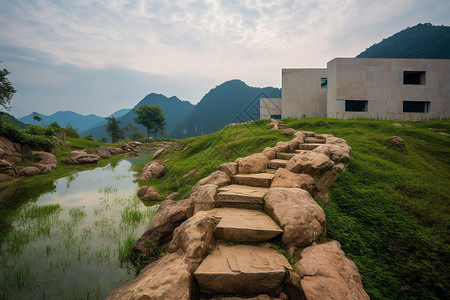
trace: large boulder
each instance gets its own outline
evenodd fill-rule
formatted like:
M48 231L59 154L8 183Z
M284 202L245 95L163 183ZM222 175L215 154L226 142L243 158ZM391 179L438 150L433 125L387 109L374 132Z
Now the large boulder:
M294 173L305 173L310 175L315 178L318 178L323 173L327 170L334 167L334 162L327 156L321 153L314 152L305 150L294 156L288 161L285 168Z
M21 162L23 161L23 157L22 148L20 144L11 142L9 139L0 136L0 159L5 160L11 163L12 164L16 163Z
M301 259L295 264L301 277L301 285L307 299L310 300L336 299L361 300L370 299L364 290L362 284L361 279L356 266L352 261L346 258L344 253L341 249L341 245L336 241L331 241L326 243L308 247L301 252Z
M193 279L184 255L182 249L176 252L167 254L160 259L144 268L136 278L114 290L106 299L112 300L117 299L142 300L146 299L159 300L190 300L193 292Z
M211 245L213 240L213 221L211 212L206 211L198 212L175 229L173 237L168 249L169 252L175 252L181 249L186 253L186 260L189 270L193 273L207 255L211 249Z
M111 152L109 151L108 147L104 146L100 146L98 147L97 147L96 151L98 155L102 158L107 158L111 156Z
M339 144L322 144L313 149L312 152L321 153L328 156L331 160L333 160L336 164L342 162L347 163L350 159L350 155L352 148L345 143L341 143Z
M70 164L86 164L95 163L99 161L100 160L100 156L96 154L92 154L82 153L67 159L67 163Z
M22 176L31 176L36 175L41 173L41 170L37 167L32 166L28 166L19 170L19 175Z
M289 171L289 170L282 168L278 168L274 175L274 178L271 185L272 188L276 187L293 188L300 188L306 190L311 193L312 193L315 188L315 179L310 176L306 174L297 174Z
M235 162L227 162L222 164L218 167L218 170L223 172L227 174L227 175L231 177L232 176L238 173L237 163Z
M158 251L168 244L172 238L174 229L177 227L187 219L193 215L193 202L189 199L185 199L177 201L170 200L166 200L162 202L156 214L143 234L136 242L134 246L135 249L149 256L153 256Z
M159 178L163 177L166 173L166 168L164 163L157 161L154 161L147 163L144 167L141 175L139 179L140 180L147 180L151 178Z
M195 187L189 196L193 203L194 207L194 213L203 210L210 210L216 207L217 193L218 185L214 184L206 184L204 185L199 185Z
M197 182L193 189L195 190L195 186L199 186L207 184L214 184L218 186L223 186L227 185L231 183L231 178L225 172L221 171L216 171L207 176L208 177L203 178Z
M323 235L325 235L326 221L324 212L320 206L316 203L308 192L304 190L296 188L270 188L268 193L265 198L265 210L284 230L282 237L282 242L285 247L290 248L299 248L307 246L318 240Z
M3 174L12 178L17 177L18 177L19 173L15 166L10 161L2 159L0 159L0 174ZM4 177L5 180L8 177Z
M57 165L57 160L55 155L54 154L42 151L33 151L32 154L37 156L38 161L37 166L40 170L40 173L45 174L50 172L56 169Z
M168 150L165 148L161 148L157 150L156 150L154 154L153 155L152 159L155 159L165 153Z
M242 174L259 173L265 172L267 167L268 167L269 161L269 160L266 155L265 155L261 153L257 153L243 158L239 158L235 161L238 165L238 173Z
M262 153L267 156L268 159L271 160L276 158L276 152L274 148L270 147L266 147L263 151Z
M137 193L139 198L144 201L160 201L162 200L162 196L161 196L156 188L151 186L142 186Z

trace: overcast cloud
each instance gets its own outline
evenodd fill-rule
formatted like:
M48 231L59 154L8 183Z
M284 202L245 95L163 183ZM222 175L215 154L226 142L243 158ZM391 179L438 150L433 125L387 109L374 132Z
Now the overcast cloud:
M293 1L233 0L164 1L88 0L67 1L33 0L0 0L0 67L11 71L10 79L18 91L12 101L12 113L18 117L37 111L48 115L59 110L72 110L79 113L106 116L121 108L131 108L148 93L153 92L174 96L196 103L213 87L227 80L238 78L253 86L281 86L281 68L292 67L325 67L327 62L335 57L353 57L371 45L407 27L422 23L431 23L435 25L450 25L450 0L386 0L374 1L352 0Z

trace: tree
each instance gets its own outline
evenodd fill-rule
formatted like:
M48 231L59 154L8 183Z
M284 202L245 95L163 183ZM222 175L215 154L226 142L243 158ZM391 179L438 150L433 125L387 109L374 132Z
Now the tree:
M137 116L134 120L135 122L144 126L147 130L147 136L149 139L151 132L156 136L158 132L162 135L164 135L165 118L160 107L151 105L141 105L140 107L134 110Z
M39 114L36 112L32 112L33 120L37 122L41 122L44 126L46 126Z
M121 137L122 139L124 135L123 130L124 129L120 128L121 121L116 119L115 117L106 117L107 123L105 127L105 128L107 132L111 137L113 143L117 142Z
M4 70L0 70L0 106L1 106L7 110L11 108L9 105L13 95L16 91L11 83L11 82L5 77L11 73L6 69L2 69Z

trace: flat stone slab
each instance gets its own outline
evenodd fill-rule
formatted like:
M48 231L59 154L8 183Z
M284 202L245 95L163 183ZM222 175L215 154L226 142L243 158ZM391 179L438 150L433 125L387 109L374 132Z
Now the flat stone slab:
M222 240L226 242L261 242L269 240L283 232L283 231L269 216L262 212L256 210L232 208L216 208L212 210L213 216L221 219L214 231L214 235L218 240Z
M270 168L273 169L284 168L286 165L288 161L289 160L281 159L272 159L274 160L270 160L269 165Z
M243 295L269 293L274 292L281 284L285 275L285 268L292 269L284 256L274 249L254 246L244 245L227 246L219 245L213 251L201 264L194 274L202 291L211 294L238 294Z
M325 144L326 142L326 140L313 137L306 137L305 139L305 143L310 143L321 144Z
M233 176L233 181L238 184L241 185L245 185L261 187L270 187L271 184L274 177L274 175L270 173L257 173L255 174L238 174Z
M248 186L244 185L233 184L218 189L217 202L227 202L244 203L259 204L263 204L263 198L267 193L269 188Z
M295 153L288 153L284 152L280 152L276 154L276 155L278 159L288 160L293 156L297 154Z
M300 144L299 146L299 150L295 150L297 151L306 150L312 150L316 148L320 145L321 145L323 144L313 143L303 143L305 144Z

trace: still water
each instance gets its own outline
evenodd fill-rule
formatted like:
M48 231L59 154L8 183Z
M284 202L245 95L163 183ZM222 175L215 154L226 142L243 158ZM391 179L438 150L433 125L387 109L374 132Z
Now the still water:
M151 153L147 152L136 158L123 159L116 164L80 172L58 180L54 183L55 189L20 208L11 229L0 246L0 299L103 299L115 288L135 277L134 269L125 258L134 241L142 234L156 212L158 205L146 207L137 197L136 173L131 170L132 164L141 164Z

